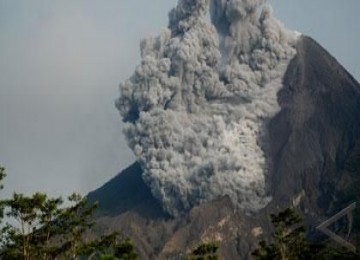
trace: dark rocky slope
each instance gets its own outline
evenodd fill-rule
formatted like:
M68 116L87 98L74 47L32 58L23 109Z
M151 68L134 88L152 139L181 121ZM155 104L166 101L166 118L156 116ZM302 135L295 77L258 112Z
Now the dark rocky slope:
M298 41L296 57L291 61L284 79L284 86L278 94L278 101L282 109L269 123L270 142L269 159L271 171L268 180L273 200L267 207L254 216L247 216L236 210L227 197L220 198L216 201L195 207L188 213L176 218L171 218L162 211L160 206L142 180L140 167L136 162L102 187L88 195L89 201L100 201L98 221L104 229L118 229L133 239L137 246L143 259L176 259L179 255L192 249L200 241L216 241L221 244L220 252L224 259L243 259L248 258L262 232L266 235L270 231L269 214L285 207L296 206L305 214L309 225L314 226L326 216L336 211L341 205L336 202L341 190L357 177L349 174L345 166L350 159L356 157L360 150L360 86L338 62L311 38L303 37Z
M353 78L335 59L313 40L303 36L297 47L298 53L289 66L284 79L284 86L278 94L278 102L282 109L270 124L271 155L273 164L272 177L272 189L274 200L277 204L288 205L296 194L302 194L306 203L307 210L328 209L336 196L335 190L337 185L343 176L345 168L345 163L359 141L360 133L360 86Z

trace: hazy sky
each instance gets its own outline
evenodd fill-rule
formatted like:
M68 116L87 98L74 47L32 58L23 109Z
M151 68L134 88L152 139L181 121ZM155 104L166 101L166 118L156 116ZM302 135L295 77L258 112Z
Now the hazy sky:
M67 194L73 191L87 192L99 186L116 174L121 169L133 162L134 158L126 145L121 132L121 120L114 106L114 101L118 95L118 84L130 76L139 60L139 42L141 38L157 33L167 25L167 11L176 4L177 0L51 0L0 0L0 163L7 167L6 194L15 190L23 192L45 191L54 195ZM360 17L358 13L360 6L360 0L299 0L295 1L271 0L276 16L285 23L288 28L295 29L313 37L327 49L359 80L360 76Z

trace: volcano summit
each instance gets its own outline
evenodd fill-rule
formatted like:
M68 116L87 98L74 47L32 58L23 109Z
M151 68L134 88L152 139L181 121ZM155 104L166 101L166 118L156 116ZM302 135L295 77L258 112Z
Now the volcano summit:
M130 147L137 157L137 162L99 189L89 194L89 200L99 200L102 207L100 217L106 226L120 228L137 242L144 256L167 257L182 248L189 248L198 240L215 240L221 242L223 255L233 259L247 257L257 237L253 230L268 229L268 214L279 208L295 206L309 216L309 223L315 223L317 217L329 214L334 210L338 194L352 178L345 168L348 161L360 154L360 86L331 55L310 38L288 30L273 17L271 9L266 0L179 0L177 7L170 12L168 29L157 37L146 39L141 42L141 63L129 80L120 85L120 96L115 103L126 125L124 132Z

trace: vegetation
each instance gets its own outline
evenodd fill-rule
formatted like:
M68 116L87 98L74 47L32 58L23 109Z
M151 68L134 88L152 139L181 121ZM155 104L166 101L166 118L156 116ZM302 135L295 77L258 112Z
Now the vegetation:
M2 183L4 178L6 177L5 170L5 168L0 165L0 189L3 189L3 183Z
M0 259L21 259L25 260L40 259L44 260L57 259L122 259L130 260L137 259L137 255L135 249L130 240L119 240L119 234L115 232L110 234L103 235L101 238L92 240L88 239L95 225L93 221L93 214L97 208L97 204L89 205L86 199L75 193L68 197L68 206L64 206L63 198L49 198L45 193L36 193L31 196L26 196L15 192L11 198L0 201L0 220L4 220L5 215L7 223L2 225L0 232ZM2 182L5 176L5 169L0 166L0 188L2 188Z
M55 198L49 198L46 194L37 192L29 197L15 192L11 198L0 200L0 259L44 260L59 259L69 259L74 260L83 259L118 260L116 259L131 260L139 259L132 243L129 239L120 239L120 235L116 232L105 234L99 238L90 239L95 226L93 215L98 205L88 203L85 198L75 193L69 196L65 202L61 197ZM252 254L256 260L310 260L360 259L360 253L355 254L339 247L329 240L319 244L310 243L306 238L306 231L301 218L293 209L286 209L270 216L274 230L270 241L261 240L258 247ZM189 260L215 260L220 259L217 254L218 246L213 243L203 243L198 246L184 259ZM355 181L342 192L341 202L360 201L359 181ZM355 234L360 234L360 212L355 210L354 221ZM6 176L4 168L0 166L0 190L3 189L3 181ZM355 169L359 169L357 164Z
M268 244L265 240L260 241L259 246L252 254L257 260L300 260L304 259L309 260L319 260L356 259L360 259L360 255L357 253L353 253L344 248L340 247L329 240L322 243L311 243L305 239L305 229L302 223L301 217L292 209L286 209L276 215L271 215L271 219L274 227L274 231L272 237L272 242Z
M219 257L216 253L218 249L218 246L214 243L203 243L196 247L190 255L185 258L185 260L217 260L220 258Z
M3 188L3 180L6 176L5 172L5 168L0 165L0 190L4 189ZM4 206L2 201L0 199L0 225L2 222L2 220L4 216L3 210Z
M359 187L360 183L360 152L356 157L351 159L346 165L346 170L350 173L352 180L348 186L344 188L340 195L339 202L340 204L347 205L351 203L356 201L357 203L357 207L354 211L353 222L353 229L355 232L360 234L360 191ZM357 241L358 243L360 247L360 239Z
M295 259L293 260L301 259L300 256L307 253L309 249L308 243L306 242L305 235L305 228L301 224L301 219L299 215L295 213L292 209L287 209L276 215L271 214L271 219L274 226L275 230L273 234L273 239L272 243L268 244L263 240L259 243L259 248L254 251L253 254L255 258L260 260L267 259Z

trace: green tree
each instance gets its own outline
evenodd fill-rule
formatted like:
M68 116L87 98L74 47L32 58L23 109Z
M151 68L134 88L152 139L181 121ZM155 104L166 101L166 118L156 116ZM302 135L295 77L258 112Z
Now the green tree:
M119 234L116 232L90 240L88 233L92 231L95 224L93 216L98 204L90 204L83 197L75 193L68 197L69 206L64 207L62 198L48 198L46 194L42 193L36 193L31 196L26 196L15 192L10 199L0 201L1 218L6 215L11 223L7 223L1 228L0 255L0 259L44 260L57 259L100 259L106 256L110 259L124 259L128 260L137 259L137 255L134 247L130 240L119 240ZM0 185L5 175L4 168L0 168Z
M302 218L292 209L286 209L276 215L274 214L271 215L271 220L275 230L274 230L272 242L269 244L264 241L264 240L259 243L259 248L252 253L255 258L259 260L275 259L284 260L293 260L302 259L302 257L308 255L310 250L309 244L305 238L305 228L301 224Z
M219 257L216 253L218 249L218 246L214 243L202 243L194 249L190 255L185 258L185 260L217 260L220 258Z
M122 241L118 244L116 244L111 247L111 251L107 250L102 252L104 253L100 255L99 259L104 260L134 260L138 259L138 256L135 250L135 248L130 239L124 239L126 240Z
M2 246L0 254L3 258L8 258L15 259L19 258L27 260L28 259L43 259L45 260L50 258L50 253L54 250L55 246L50 243L54 236L58 235L58 228L55 224L55 221L61 211L58 207L63 203L61 198L52 199L47 198L47 195L42 193L36 193L31 196L25 196L22 194L14 193L11 199L2 200L6 215L14 224L7 223L2 229Z
M126 260L134 260L138 258L138 256L136 252L135 253L135 248L130 239L126 239L119 244L115 246L114 251L114 255L117 259Z
M27 197L21 194L15 193L12 198L4 201L5 208L7 209L6 216L15 220L20 225L18 227L7 225L4 230L8 235L8 239L12 240L12 243L7 244L7 248L11 250L11 255L17 254L21 252L24 260L28 260L32 258L33 245L33 237L35 233L34 231L39 224L39 220L38 215L40 211L42 205L46 199L46 195L41 193L35 193L32 197Z
M4 189L3 188L3 181L6 176L5 169L5 168L0 165L0 190ZM3 202L4 201L0 200L0 225L2 222L2 220L4 216L3 210L4 208Z
M50 198L45 200L40 207L40 211L38 215L39 227L34 233L34 242L39 258L44 260L51 259L51 256L55 254L57 247L52 242L59 233L60 228L56 221L59 217L62 211L61 207L63 203L63 199L61 197L57 198Z
M303 259L310 260L331 260L346 259L351 260L360 259L359 253L354 253L347 250L334 243L329 239L325 241L317 243L311 243L306 240L304 227L301 223L302 221L300 216L292 209L287 209L276 215L271 215L271 219L274 226L274 230L271 243L267 243L263 240L259 242L259 247L251 254L258 260L299 260Z
M91 218L93 214L97 207L97 204L89 205L87 204L86 199L82 198L79 194L74 193L67 198L72 205L62 210L57 219L58 233L60 244L60 248L62 253L67 255L68 259L76 259L83 253L88 251L83 249L89 246L83 238L85 232L93 227L94 223Z
M0 165L0 189L3 189L3 181L6 176L5 169L5 168Z

